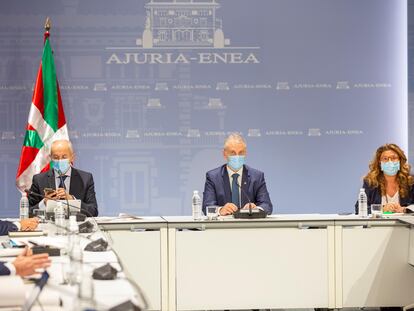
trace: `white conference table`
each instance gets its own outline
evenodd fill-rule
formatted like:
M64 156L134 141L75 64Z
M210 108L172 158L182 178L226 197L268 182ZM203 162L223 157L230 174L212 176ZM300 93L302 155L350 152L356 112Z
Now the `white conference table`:
M167 221L160 217L145 217L141 219L124 219L104 217L105 218L98 218L98 222L101 228L106 231L114 249L120 257L124 267L127 269L130 276L143 289L149 304L150 310L168 310L168 240Z
M414 215L413 217L405 218L402 219L402 221L410 225L411 225L410 237L409 256L409 264L413 266L414 268ZM413 300L414 302L414 299Z
M382 219L362 219L356 216L313 215L276 215L260 220L237 220L229 218L211 221L194 221L189 217L173 217L152 218L130 221L103 221L99 224L110 236L114 247L134 279L144 289L152 310L189 310L291 308L333 308L358 307L400 306L412 303L414 299L414 269L409 263L413 263L414 217L407 216Z
M93 269L109 263L119 271L116 280L92 280L94 291L94 298L96 305L100 310L109 308L126 301L131 300L141 306L146 305L134 287L126 278L126 271L122 269L117 257L109 247L107 252L83 252L83 265L82 263L83 274L87 274L92 275ZM67 255L49 257L52 261L51 267L47 269L50 276L48 282L39 297L42 307L36 304L32 310L72 310L77 300L77 286L72 286L63 284L64 278L63 274L69 270L70 263ZM55 228L49 224L41 224L40 228L48 233L48 237L13 238L14 240L21 241L33 240L38 242L43 241L47 244L52 243L50 244L62 247L67 247L68 236L55 236ZM103 233L98 231L92 234L80 234L82 237L80 241L82 249L90 242L99 238L107 239ZM34 285L32 284L26 284L24 289L26 294L30 293ZM4 241L10 239L6 236L1 236L0 241ZM16 310L16 308L6 308L1 308L1 310ZM2 257L0 260L6 260L11 261L14 259ZM7 280L1 280L1 284L7 283ZM59 300L63 304L59 307ZM2 294L7 292L3 289Z

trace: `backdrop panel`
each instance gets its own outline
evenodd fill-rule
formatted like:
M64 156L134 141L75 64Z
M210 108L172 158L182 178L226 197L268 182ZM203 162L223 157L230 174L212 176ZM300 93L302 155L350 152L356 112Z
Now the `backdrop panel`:
M94 173L101 215L113 215L122 211L142 215L190 215L192 189L202 190L206 171L223 164L221 150L225 135L236 130L246 136L248 147L248 164L264 171L276 213L328 213L352 211L362 177L376 148L386 142L395 142L407 150L407 3L403 0L161 0L59 0L38 1L2 1L0 6L0 136L1 216L16 215L19 195L14 185L16 171L32 94L32 89L42 50L42 26L47 15L52 19L51 39L70 135L76 150L76 166Z

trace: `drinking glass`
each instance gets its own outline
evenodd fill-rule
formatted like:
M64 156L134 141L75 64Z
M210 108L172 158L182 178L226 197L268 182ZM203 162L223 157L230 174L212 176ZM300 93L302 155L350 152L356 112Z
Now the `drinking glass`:
M382 216L383 208L382 204L371 204L371 217L374 218L381 218Z

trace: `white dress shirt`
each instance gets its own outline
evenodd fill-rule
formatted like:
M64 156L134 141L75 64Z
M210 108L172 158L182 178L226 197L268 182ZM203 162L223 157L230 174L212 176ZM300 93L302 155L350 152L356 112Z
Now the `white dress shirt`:
M230 188L233 193L232 184L233 179L232 176L237 173L238 175L239 173L238 179L237 177L237 182L240 187L238 187L240 202L241 205L241 190L242 182L243 166L236 172L235 172L227 166L226 166L229 178L230 184Z
M399 192L397 191L392 197L387 194L384 196L382 196L381 204L384 205L388 203L400 203Z
M227 170L229 177L230 183L230 187L231 191L233 191L232 186L232 175L236 173L239 174L237 181L240 187L238 188L239 192L240 204L242 205L242 199L241 201L242 193L241 189L242 185L242 181L243 169L243 165L242 167L239 171L235 172L232 170L227 166ZM256 206L257 209L263 210L263 208L259 206ZM241 209L244 208L244 207L245 206L240 206ZM254 203L253 201L252 203Z
M230 166L226 166L229 178L230 183L230 187L231 191L233 191L232 186L232 175L236 173L239 174L237 181L237 182L240 186L238 190L239 190L240 205L241 203L241 188L240 190L242 180L243 168L243 166L239 171L235 172L228 167ZM218 208L217 212L220 216L220 210L224 207L222 206ZM229 203L231 203L230 201ZM242 208L241 206L240 208Z
M65 188L67 193L69 193L70 186L71 172L71 167L69 167L68 171L62 175L66 175L67 176L64 182ZM60 184L61 179L55 170L55 183L56 189L58 189Z

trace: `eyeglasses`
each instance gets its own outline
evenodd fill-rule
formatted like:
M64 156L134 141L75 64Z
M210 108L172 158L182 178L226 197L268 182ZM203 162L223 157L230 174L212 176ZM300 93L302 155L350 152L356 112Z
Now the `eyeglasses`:
M387 162L391 160L393 162L395 162L399 160L399 157L397 156L391 156L387 157L381 157L381 162Z

